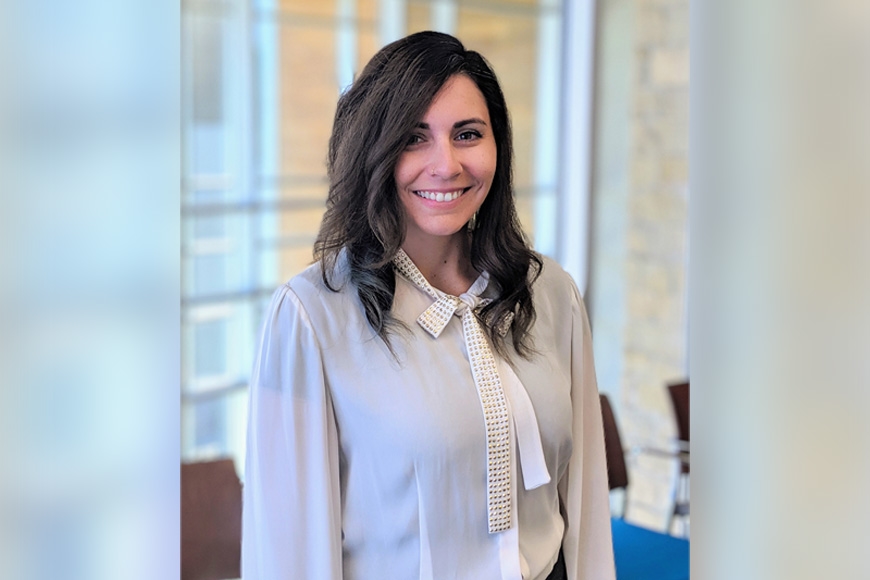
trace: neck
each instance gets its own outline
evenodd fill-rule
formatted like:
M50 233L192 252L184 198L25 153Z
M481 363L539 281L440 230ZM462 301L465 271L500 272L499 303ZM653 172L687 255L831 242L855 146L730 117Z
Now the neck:
M408 236L401 247L433 287L452 295L458 295L466 292L480 274L471 266L470 253L470 238L464 230L450 237L422 239Z

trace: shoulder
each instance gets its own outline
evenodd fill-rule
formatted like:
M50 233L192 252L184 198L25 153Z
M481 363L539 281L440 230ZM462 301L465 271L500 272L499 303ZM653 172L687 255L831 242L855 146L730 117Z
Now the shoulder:
M288 280L278 291L292 296L292 301L297 314L307 318L314 331L325 337L339 335L355 325L360 325L360 318L362 310L355 288L349 280L349 273L346 261L341 255L325 281L323 275L324 267L320 262L316 262Z
M324 280L324 264L318 260L288 280L283 286L293 292L303 304L315 304L319 302L328 301L336 295L347 294L349 287L349 273L346 261L342 253Z
M325 282L323 276L323 265L319 262L315 262L285 282L274 290L267 316L275 322L285 322L300 319L311 325L321 318L324 311L335 312L341 302L349 292L345 280L347 276L341 271L342 265L336 264L336 275L329 277L331 288Z

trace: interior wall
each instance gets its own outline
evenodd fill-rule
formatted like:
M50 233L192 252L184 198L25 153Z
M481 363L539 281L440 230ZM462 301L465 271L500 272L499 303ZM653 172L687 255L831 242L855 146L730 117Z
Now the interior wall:
M688 0L603 0L599 3L593 193L592 278L590 305L600 389L612 398L626 447L672 449L676 429L664 385L688 375L686 307L688 200ZM631 475L628 518L651 527L663 528L667 522L676 463L650 453L629 453Z

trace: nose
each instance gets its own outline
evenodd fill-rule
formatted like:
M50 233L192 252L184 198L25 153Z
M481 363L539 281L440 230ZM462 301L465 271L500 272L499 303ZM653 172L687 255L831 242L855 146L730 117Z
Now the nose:
M430 175L445 180L449 180L458 176L462 171L462 165L457 152L453 144L452 139L447 138L437 140L432 150L432 154L430 158L429 169Z

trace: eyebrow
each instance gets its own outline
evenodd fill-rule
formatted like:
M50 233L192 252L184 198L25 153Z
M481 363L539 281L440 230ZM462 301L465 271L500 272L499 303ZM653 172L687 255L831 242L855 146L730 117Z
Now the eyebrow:
M477 118L472 118L463 120L454 123L453 128L456 129L471 124L480 124L486 126L488 125L483 119ZM417 128L426 130L430 129L429 123L418 123Z

